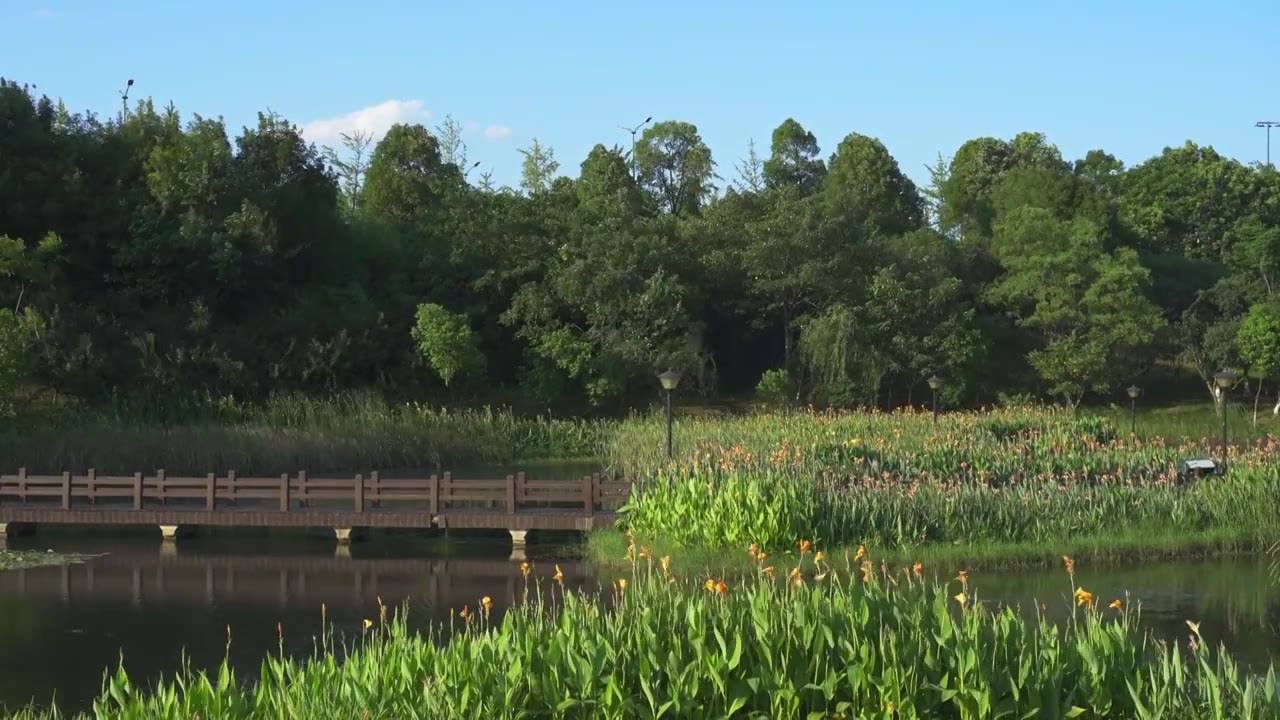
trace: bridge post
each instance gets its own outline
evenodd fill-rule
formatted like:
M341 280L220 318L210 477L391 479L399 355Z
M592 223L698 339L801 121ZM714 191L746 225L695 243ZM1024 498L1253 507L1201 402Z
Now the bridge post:
M351 527L345 528L334 528L336 538L339 545L349 545L351 536Z
M527 530L508 529L512 542L512 559L518 555L523 558L526 546Z
M0 540L3 540L7 538L7 530L8 522L0 522Z
M158 526L162 534L162 538L165 543L170 543L176 540L179 528L179 525L169 525L163 524Z

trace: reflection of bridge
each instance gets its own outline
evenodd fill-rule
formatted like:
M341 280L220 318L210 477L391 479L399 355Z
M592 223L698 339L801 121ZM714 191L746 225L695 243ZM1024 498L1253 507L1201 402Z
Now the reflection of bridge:
M524 594L526 587L550 587L553 569L535 562L527 582L518 562L486 559L348 559L320 556L225 556L163 552L154 554L103 555L80 564L0 571L0 595L59 599L64 603L91 600L113 599L145 606L148 596L206 605L274 602L281 607L300 600L319 606L321 602L371 604L378 597L393 605L407 599L438 609L474 605L479 597L490 594L498 604L509 605ZM560 562L566 587L580 587L590 579L580 563Z
M523 472L499 480L463 480L446 473L419 479L385 479L376 473L345 478L309 478L305 471L276 478L241 478L233 472L221 477L211 473L203 477L168 477L162 469L150 477L138 472L130 477L97 476L93 470L82 476L66 472L57 476L34 476L21 469L16 475L0 475L0 537L10 524L157 525L167 539L175 537L179 526L303 527L334 527L340 542L347 542L352 528L481 528L509 530L515 545L522 546L529 530L589 530L614 524L616 510L631 493L631 482L593 475L569 481L529 480Z

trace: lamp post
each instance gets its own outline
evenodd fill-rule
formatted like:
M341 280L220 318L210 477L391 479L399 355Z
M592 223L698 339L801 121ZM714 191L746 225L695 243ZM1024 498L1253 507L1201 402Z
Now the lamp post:
M633 127L619 126L624 130L630 133L631 137L631 162L633 166L633 174L638 180L638 166L636 166L635 152L636 144L636 136L639 130L652 120L652 116L648 116L640 123ZM678 385L678 378L676 382Z
M1135 385L1131 385L1126 390L1127 394L1131 401L1131 435L1136 436L1136 400L1141 393L1141 389Z
M1273 127L1280 127L1280 122L1274 121L1260 121L1255 124L1255 127L1266 129L1266 162L1268 167L1271 167L1270 150L1270 132Z
M658 379L665 392L666 443L666 451L668 460L673 458L673 429L672 406L672 393L678 386L682 377L680 373L672 369L668 370L658 375Z
M932 392L933 412L933 424L936 429L939 415L939 392L946 382L942 378L935 374L928 379L927 382Z
M1224 370L1214 375L1215 384L1219 391L1221 397L1222 431L1221 453L1222 457L1222 472L1226 473L1227 463L1228 421L1228 391L1234 384L1237 376L1229 370Z

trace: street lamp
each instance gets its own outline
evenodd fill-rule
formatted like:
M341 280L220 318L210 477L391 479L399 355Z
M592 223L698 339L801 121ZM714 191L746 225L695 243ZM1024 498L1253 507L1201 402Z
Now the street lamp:
M665 392L666 443L667 460L673 459L673 444L672 393L678 386L682 378L680 373L670 368L657 376L660 383Z
M928 385L932 391L933 409L933 423L936 429L939 415L939 392L946 382L936 374L927 379Z
M481 161L476 161L464 170L464 180L466 179L470 172L478 167L481 163Z
M1270 153L1270 132L1273 127L1280 127L1280 122L1274 121L1260 121L1255 124L1255 127L1266 129L1266 162L1269 168L1271 164Z
M636 135L641 128L652 120L652 116L648 116L640 123L633 127L619 126L624 130L630 133L631 137L631 161L633 165L633 173L638 180L638 168L635 164Z
M1141 393L1141 389L1135 385L1131 385L1125 390L1131 401L1131 435L1136 436L1136 400Z
M1223 370L1214 375L1215 384L1219 391L1221 400L1222 424L1222 441L1221 448L1223 473L1226 473L1227 463L1228 421L1228 390L1234 385L1237 378L1235 374L1229 370Z

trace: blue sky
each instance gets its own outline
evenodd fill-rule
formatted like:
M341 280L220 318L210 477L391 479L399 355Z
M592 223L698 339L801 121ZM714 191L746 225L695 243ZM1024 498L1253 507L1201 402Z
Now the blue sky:
M917 183L928 179L924 165L976 136L1011 137L1020 130L1041 130L1071 159L1100 146L1131 165L1191 138L1245 162L1262 161L1266 142L1257 120L1280 120L1279 4L1264 1L958 2L813 2L795 4L756 1L510 2L224 0L206 3L141 0L0 0L0 73L64 99L72 109L114 113L126 78L137 79L133 94L175 104L186 115L222 116L235 131L267 107L304 126L310 138L327 142L336 130L360 121L376 129L397 120L423 120L433 128L448 112L467 127L468 154L501 183L518 182L520 148L536 137L553 147L566 174L573 174L592 145L630 142L621 126L647 117L693 121L712 150L721 176L730 181L751 137L766 153L771 129L791 115L816 134L825 156L851 131L879 137Z

